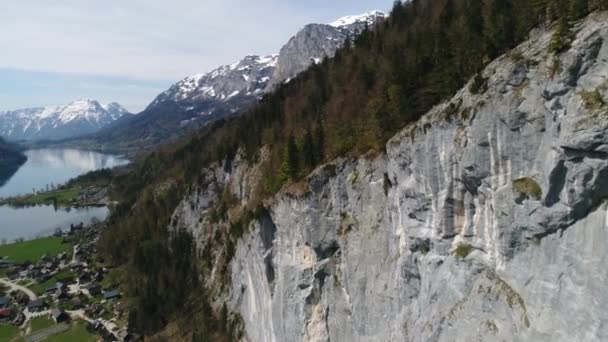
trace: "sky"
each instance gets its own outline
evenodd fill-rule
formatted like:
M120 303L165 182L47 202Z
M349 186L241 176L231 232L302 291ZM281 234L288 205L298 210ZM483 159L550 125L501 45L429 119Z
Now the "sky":
M161 0L21 0L5 2L0 14L0 110L59 105L81 98L94 98L104 103L119 102L132 112L139 112L161 92L186 76L209 71L221 65L228 64L250 54L263 55L277 53L282 45L307 23L329 23L342 16L362 13L376 9L388 11L393 0Z

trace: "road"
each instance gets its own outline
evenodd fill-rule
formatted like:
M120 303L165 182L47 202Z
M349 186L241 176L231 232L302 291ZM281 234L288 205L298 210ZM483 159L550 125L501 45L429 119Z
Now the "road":
M0 284L6 285L6 286L10 287L11 291L14 290L19 290L25 293L29 296L30 300L34 300L38 299L38 296L32 291L26 287L17 284L10 281L6 279L0 278Z

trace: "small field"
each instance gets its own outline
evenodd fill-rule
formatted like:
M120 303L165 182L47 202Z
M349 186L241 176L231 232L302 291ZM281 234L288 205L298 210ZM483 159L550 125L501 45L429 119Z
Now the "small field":
M70 205L79 198L80 190L76 188L69 188L60 190L45 192L24 196L17 197L8 199L3 202L10 205L19 207L24 206L31 206L47 204L55 204L59 206L66 206Z
M56 255L63 252L67 252L71 254L72 250L72 246L68 244L62 244L62 238L58 237L48 237L39 239L21 242L0 246L0 257L8 257L8 259L18 263L23 262L28 260L34 262L38 261L43 255Z
M63 270L50 278L46 281L42 283L30 286L28 288L38 295L42 295L47 288L51 286L56 284L61 279L68 277L73 277L74 273L69 270Z
M60 190L42 193L31 196L29 202L33 204L49 204L55 201L58 203L70 203L77 198L79 194L79 190L75 189L67 189L63 190Z
M44 340L46 342L92 342L97 341L98 336L92 334L87 331L86 328L87 323L83 321L77 321L72 323L70 330L64 332L50 337Z
M0 341L7 341L11 342L15 341L23 341L18 328L12 325L8 324L2 324L4 325L0 325Z
M48 328L54 325L55 325L55 323L53 319L48 316L45 316L41 317L37 317L30 320L30 333L31 333L44 329Z

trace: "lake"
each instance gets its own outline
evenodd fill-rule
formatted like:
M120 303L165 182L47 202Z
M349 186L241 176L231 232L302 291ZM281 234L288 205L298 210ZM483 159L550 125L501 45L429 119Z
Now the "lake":
M6 183L0 187L0 197L8 197L30 193L34 190L46 189L52 185L61 185L70 179L87 172L104 168L110 168L126 164L128 160L119 156L74 149L38 149L26 151L28 159ZM106 218L108 213L108 208L56 209L51 206L41 206L17 209L6 206L0 206L0 239L6 239L12 241L17 238L24 238L28 239L43 235L52 234L56 228L69 228L70 224L83 222L88 223L94 218L102 220Z
M109 212L106 207L97 207L73 209L59 209L55 210L52 206L40 206L16 209L8 206L0 206L0 240L5 239L9 242L13 242L15 239L22 238L27 240L41 236L47 236L53 234L56 228L68 229L71 224L77 224L81 222L88 223L93 219L102 220L106 218Z
M25 152L28 159L8 181L4 186L0 187L0 197L8 197L32 193L34 188L36 190L44 189L52 184L58 185L64 183L70 179L87 172L104 168L110 168L121 165L128 164L128 160L119 156L99 153L74 149L39 149L35 150L29 150Z

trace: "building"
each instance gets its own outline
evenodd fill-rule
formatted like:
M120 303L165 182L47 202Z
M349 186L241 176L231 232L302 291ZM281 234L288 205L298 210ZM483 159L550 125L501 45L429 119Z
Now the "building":
M12 261L7 259L4 259L0 260L0 268L10 268L15 266L15 263Z
M7 308L4 308L0 309L0 322L3 323L10 321L11 311L11 309Z
M58 282L54 285L50 286L45 289L45 293L50 294L62 291L63 287L64 289L64 284L60 282Z
M107 300L112 300L120 298L120 294L119 291L115 290L110 290L112 291L108 291L104 292L104 299Z
M30 301L27 305L27 308L29 312L40 312L45 310L47 306L45 302L44 304L44 301L40 299L36 299L38 300L34 300Z
M88 286L87 287L89 294L89 295L94 296L101 294L102 290L102 289L100 285L96 283L93 283Z
M57 324L58 323L69 321L70 317L66 312L57 308L53 308L51 311L51 315Z

